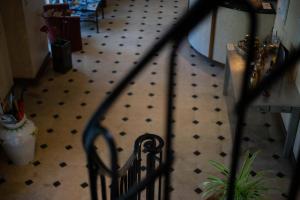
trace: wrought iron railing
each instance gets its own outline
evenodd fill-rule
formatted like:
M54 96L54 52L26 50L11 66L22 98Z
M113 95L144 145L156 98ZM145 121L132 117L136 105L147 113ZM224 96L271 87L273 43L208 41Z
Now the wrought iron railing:
M164 187L161 191L162 199L166 200L170 200L169 190L170 180L170 174L174 158L172 152L173 144L172 140L173 130L173 98L175 77L172 75L175 73L176 53L179 48L181 43L188 33L208 15L212 10L217 8L222 2L222 0L199 0L180 18L174 26L169 29L157 43L152 46L152 47L120 82L113 91L98 108L92 117L87 126L84 133L83 140L84 147L87 155L90 182L91 198L94 200L98 200L97 187L97 178L99 175L102 182L102 192L107 189L105 187L104 175L111 177L111 195L110 199L115 200L135 199L142 190L146 189L149 194L153 194L152 189L153 185L158 178L161 182L161 177L163 177L163 184L159 185ZM115 143L113 138L107 129L102 126L100 120L122 93L134 77L138 75L161 49L169 43L173 44L169 59L166 110L166 120L165 149L164 160L156 167L149 171L144 179L131 182L130 186L125 180L122 186L123 190L121 192L120 176L118 168L118 157ZM246 68L243 81L241 95L236 106L237 122L233 141L229 183L227 200L234 200L234 195L235 181L241 146L241 140L243 133L243 122L248 107L262 92L266 88L273 84L290 69L295 65L300 56L300 47L293 51L285 62L278 65L268 76L263 79L257 87L250 89L249 84L250 75L252 71L251 62L254 57L254 40L256 33L256 27L257 23L255 10L247 0L235 0L242 2L247 7L250 21L249 26L250 42L248 47L249 51L247 55ZM107 167L101 160L94 147L94 142L98 136L102 136L108 144L110 152L111 166ZM291 180L288 198L290 200L295 200L299 189L300 173L300 154L299 154ZM123 169L128 172L137 164L129 159L129 165ZM149 200L155 199L152 195L148 197ZM121 183L125 176L121 174ZM149 167L153 164L149 160ZM127 186L123 187L126 182Z
M127 193L130 188L135 185L140 183L142 176L149 176L162 162L162 155L164 143L163 139L159 136L147 133L147 134L142 135L136 139L133 152L122 168L119 168L117 172L118 176L118 180L117 190L118 194L115 196L121 196ZM110 199L113 199L114 193L113 195L112 187L108 188L106 180L110 177L101 167L101 162L102 161L98 160L98 165L96 161L92 166L88 166L91 168L100 176L101 194L102 200L108 200L108 190L110 193ZM146 200L158 199L162 199L162 181L160 176L157 181L146 186L146 192L144 196ZM140 200L142 195L141 192L137 192L130 198L133 200Z

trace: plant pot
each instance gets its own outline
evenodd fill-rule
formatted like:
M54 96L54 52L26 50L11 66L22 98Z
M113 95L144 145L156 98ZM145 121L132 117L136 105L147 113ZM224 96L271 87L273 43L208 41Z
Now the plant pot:
M21 123L23 124L18 124L17 128L9 127L1 127L0 125L0 143L8 157L14 164L19 165L23 165L27 164L34 159L35 146L35 142L36 138L35 137L37 130L37 129L31 120L26 119Z

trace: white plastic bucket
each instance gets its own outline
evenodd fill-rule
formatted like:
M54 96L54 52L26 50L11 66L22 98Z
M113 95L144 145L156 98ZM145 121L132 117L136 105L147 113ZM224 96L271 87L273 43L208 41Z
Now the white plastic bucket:
M34 159L35 145L35 140L36 140L35 136L37 132L37 129L31 120L25 120L24 124L18 128L14 129L9 129L4 127L0 127L0 134L1 144L4 150L8 157L14 164L19 165L25 165L27 164Z

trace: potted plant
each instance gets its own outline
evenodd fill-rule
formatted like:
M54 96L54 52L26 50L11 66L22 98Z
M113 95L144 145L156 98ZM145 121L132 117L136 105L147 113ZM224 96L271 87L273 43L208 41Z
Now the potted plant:
M265 187L263 172L259 172L254 176L251 175L252 167L254 161L256 157L258 152L251 154L248 150L245 154L244 161L236 177L234 199L247 200L252 200L263 199L264 193L269 189ZM218 162L214 161L209 161L211 165L221 173L224 176L221 178L214 176L209 176L207 181L203 183L203 190L204 188L203 198L209 200L226 200L227 194L227 189L229 185L229 169L224 165Z

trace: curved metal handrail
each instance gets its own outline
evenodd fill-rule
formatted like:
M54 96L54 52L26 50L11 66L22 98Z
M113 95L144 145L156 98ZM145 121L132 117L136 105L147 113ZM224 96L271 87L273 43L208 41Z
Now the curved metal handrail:
M159 153L161 152L164 145L164 142L162 138L156 135L147 133L147 134L142 135L137 138L134 144L134 148L133 151L127 160L122 167L119 168L117 173L119 178L120 177L126 175L126 174L131 166L132 166L134 161L137 159L138 159L140 149L142 148L143 143L147 142L149 139L152 143L153 144L158 144L158 146L154 146L148 147L150 146L144 146L146 151L148 152ZM102 170L100 167L101 167L105 164L100 160L96 161L96 163L103 163L97 167L99 167L99 168L98 173L100 175L108 176L108 177L112 178L112 174L110 172L109 174L107 170Z

